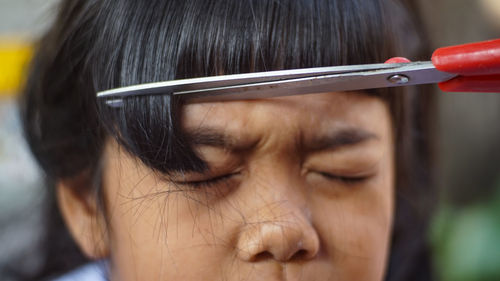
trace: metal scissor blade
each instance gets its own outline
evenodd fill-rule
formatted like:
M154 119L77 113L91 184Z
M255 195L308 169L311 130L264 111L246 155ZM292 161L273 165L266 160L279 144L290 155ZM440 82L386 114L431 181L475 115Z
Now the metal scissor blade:
M344 91L421 84L442 82L452 78L456 75L436 70L431 62L413 62L415 63L391 64L374 64L313 68L230 75L168 81L164 82L144 84L109 90L98 93L98 98L107 98L108 105L115 106L120 106L121 98L129 96L164 94L180 95L190 101L195 102L264 98L312 93ZM392 81L395 76L403 79Z
M261 72L238 74L214 76L199 78L183 79L141 84L102 91L96 94L98 98L108 97L122 97L142 95L161 94L167 94L175 92L183 92L200 90L256 83L286 80L307 77L336 74L357 72L373 70L388 69L397 67L397 64L367 64L363 65L354 65L298 69Z
M186 98L191 102L255 99L294 95L299 95L311 93L333 92L358 90L424 84L436 83L446 81L457 75L439 71L433 66L431 62L416 62L402 65L395 68L381 69L357 72L323 75L311 77L305 77L276 81L270 81L199 90L189 91L174 92L174 95L181 95Z

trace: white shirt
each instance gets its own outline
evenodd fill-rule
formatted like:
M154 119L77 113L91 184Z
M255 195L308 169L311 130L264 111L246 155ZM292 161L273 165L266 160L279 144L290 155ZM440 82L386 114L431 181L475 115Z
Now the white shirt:
M84 265L64 275L53 280L54 281L108 281L108 261L98 261L93 263Z

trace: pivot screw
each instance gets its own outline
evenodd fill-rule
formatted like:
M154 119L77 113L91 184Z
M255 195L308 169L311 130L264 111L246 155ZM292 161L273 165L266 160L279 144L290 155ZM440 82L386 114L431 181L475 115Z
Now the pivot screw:
M410 81L409 77L401 74L396 74L391 76L387 79L388 81L394 84L405 84L409 82Z

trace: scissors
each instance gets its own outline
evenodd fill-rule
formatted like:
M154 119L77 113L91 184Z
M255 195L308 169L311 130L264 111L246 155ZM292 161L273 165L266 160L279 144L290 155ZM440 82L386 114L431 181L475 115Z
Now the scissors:
M136 85L107 90L97 93L98 99L105 99L106 104L113 107L121 107L124 97L148 95L159 95L170 94L176 96L180 96L190 102L198 102L255 99L313 93L347 91L391 87L438 83L442 91L449 92L500 92L500 39L440 48L433 53L431 61L413 62L403 58L392 58L385 63L309 68L215 76L200 78L174 80Z

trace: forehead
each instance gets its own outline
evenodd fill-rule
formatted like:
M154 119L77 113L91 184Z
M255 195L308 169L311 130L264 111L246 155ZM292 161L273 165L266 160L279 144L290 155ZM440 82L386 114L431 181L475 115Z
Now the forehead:
M300 130L304 134L327 131L333 128L349 128L353 127L375 131L383 130L390 118L387 105L381 98L360 93L352 92L340 93L323 93L256 100L221 102L199 103L186 105L183 111L183 127L188 131L195 131L201 128L209 128L219 130L243 137L271 131L282 131L286 129Z

